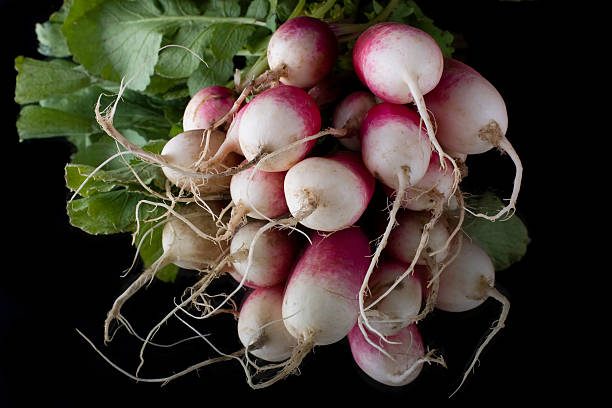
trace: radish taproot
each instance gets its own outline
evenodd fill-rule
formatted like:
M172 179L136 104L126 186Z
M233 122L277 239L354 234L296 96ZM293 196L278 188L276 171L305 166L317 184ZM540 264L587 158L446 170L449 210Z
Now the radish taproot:
M193 203L179 208L176 212L172 210L172 214L165 222L162 232L162 241L163 255L156 260L153 265L144 271L115 301L105 320L104 329L104 341L108 343L111 339L109 331L110 325L114 319L120 317L120 310L124 303L140 289L153 279L157 271L170 264L174 264L182 268L194 270L202 270L217 265L227 245L218 242L213 238L217 230L216 223L216 215L220 212L222 207L221 203L208 202L214 214L207 213L204 209Z
M471 67L459 61L449 58L444 59L444 70L438 86L426 96L427 105L436 118L437 128L437 138L444 148L459 154L477 154L485 152L495 147L502 151L507 153L515 164L516 170L512 194L508 204L494 216L476 214L491 220L496 220L505 214L510 213L515 207L519 192L522 178L522 166L519 156L505 135L508 127L508 118L505 103L501 95L491 83Z
M436 303L436 308L449 312L463 312L476 308L489 298L493 298L502 304L502 311L498 321L484 341L477 350L470 365L466 371L461 382L453 394L458 391L473 368L481 353L485 347L491 340L504 326L510 307L510 301L495 288L495 271L492 261L485 251L467 239L463 239L460 251L452 263L450 263L440 275L440 284L438 296Z

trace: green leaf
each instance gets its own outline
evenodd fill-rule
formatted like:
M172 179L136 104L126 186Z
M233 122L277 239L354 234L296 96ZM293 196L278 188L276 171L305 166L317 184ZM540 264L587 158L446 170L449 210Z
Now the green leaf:
M236 17L240 16L241 8L238 0L209 0L204 14L208 16L227 17Z
M192 96L200 90L206 87L214 85L225 84L230 79L233 74L233 63L230 59L220 60L212 58L206 58L209 62L208 67L202 67L195 71L190 77L187 82L190 95Z
M134 231L136 227L136 217L135 212L137 205L140 201L150 199L145 195L138 192L134 192L126 190L115 190L117 191L102 192L94 195L73 200L69 203L67 208L70 221L72 225L81 229L90 234L108 234Z
M184 78L188 77L197 69L201 62L197 57L187 50L179 47L171 47L163 50L160 54L158 63L155 70L161 75L168 78ZM189 24L179 29L176 35L170 42L170 44L183 46L187 48L198 55L202 56L212 37L213 31L213 27L205 27L204 29L200 26Z
M525 254L530 240L527 229L519 217L515 214L509 220L492 222L485 219L467 214L463 225L463 229L467 236L485 251L491 258L496 270L505 270L514 263L519 261ZM493 193L489 192L479 196L471 197L466 199L466 206L474 211L492 214L504 207L503 201Z
M67 1L60 9L60 10L52 14L47 22L41 23L36 23L35 30L39 43L38 48L38 52L45 56L52 57L62 58L70 56L70 52L65 39L61 31L62 25L64 21L71 2Z
M251 17L259 19L265 19L268 14L269 5L268 0L253 0L249 5L246 14L247 17Z
M18 72L16 80L15 97L16 102L22 104L37 102L47 97L65 94L81 89L87 86L91 83L91 78L87 74L75 68L75 65L65 62L60 64L32 59L19 56L15 59L15 67Z
M241 49L242 49L256 28L250 25L245 25L224 23L215 25L213 36L211 40L211 50L214 56L219 60L230 59Z
M151 267L164 253L162 245L162 238L163 226L161 220L156 222L145 222L141 223L140 229L135 242L141 244L139 253L146 267ZM165 282L173 282L176 278L179 269L175 264L171 264L159 270L156 274L157 278ZM157 217L163 215L163 209L158 206L151 214ZM149 216L150 220L154 216Z
M22 108L17 123L17 128L20 140L39 138L45 138L61 136L84 136L94 133L96 130L92 125L91 121L79 115L39 106L33 106L29 105Z

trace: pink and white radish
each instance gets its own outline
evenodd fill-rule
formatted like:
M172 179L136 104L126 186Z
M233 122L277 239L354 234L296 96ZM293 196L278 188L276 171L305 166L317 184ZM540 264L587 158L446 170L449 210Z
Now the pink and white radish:
M284 71L280 79L281 83L302 88L308 88L318 83L330 73L335 63L337 52L337 41L335 35L324 21L313 17L301 16L289 20L279 26L270 39L267 49L268 65L272 71Z
M385 336L390 336L394 335L409 324L418 315L421 308L422 298L422 290L420 279L415 275L410 275L403 279L402 283L396 287L393 291L373 308L368 310L368 316L372 318L371 323L375 330ZM378 265L371 277L370 282L370 297L375 299L381 294L407 269L407 265L392 259L384 259Z
M359 219L367 207L374 191L375 182L374 178L367 170L358 155L352 152L340 151L326 157L311 157L303 160L295 165L287 172L284 183L285 198L290 212L296 221L309 228L320 231L333 231L342 229L352 225Z
M414 185L422 179L428 169L431 156L431 147L426 134L422 131L419 115L403 105L396 105L388 103L381 103L371 108L366 115L361 127L362 149L362 155L365 165L371 173L385 185L397 191L390 214L387 226L380 242L377 247L360 290L359 299L360 310L363 321L371 331L375 331L369 324L365 312L364 298L368 288L368 282L380 255L387 243L388 238L396 221L396 215L399 209L406 188Z
M290 235L287 230L275 229L268 229L258 237L256 243L254 240L259 230L268 223L262 221L252 221L239 229L231 240L230 249L230 254L237 254L242 248L253 252L252 262L249 266L247 256L235 256L231 263L234 269L230 274L239 282L245 279L244 285L252 288L269 287L283 283L289 275L299 248L297 239L294 235Z
M140 289L153 279L157 271L170 264L174 264L184 269L201 270L217 264L227 246L213 239L216 232L216 216L220 211L222 207L221 203L209 202L213 215L207 212L196 204L191 204L181 207L176 211L169 209L173 214L165 222L162 232L162 241L163 255L154 262L152 266L144 271L115 301L105 320L104 329L104 336L105 342L110 341L109 327L112 321L119 317L121 321L120 310L124 303Z
M445 366L444 360L440 357L434 357L432 352L425 353L422 339L416 324L411 324L389 337L390 341L383 344L385 355L370 344L358 326L354 327L348 335L349 342L354 361L371 378L383 384L390 386L403 386L409 384L419 376L424 363L436 362Z
M510 301L495 288L495 270L491 260L485 251L467 239L464 239L459 253L453 262L449 264L440 276L440 286L435 308L450 312L461 312L474 309L491 297L503 304L500 317L497 323L485 340L478 349L460 384L455 391L459 389L474 366L483 349L504 325L510 306Z
M435 40L427 33L419 29L404 24L392 22L382 22L374 25L366 30L358 37L353 50L353 64L357 75L372 93L384 101L397 104L415 103L420 116L425 124L430 141L441 158L448 158L455 170L455 186L459 184L460 176L457 166L453 159L445 153L436 138L434 127L430 118L423 96L435 88L439 82L443 69L443 55ZM445 162L441 161L441 167L446 168Z
M229 88L221 86L211 86L198 91L190 100L185 109L183 117L183 131L199 129L207 129L229 112L235 101L233 93Z
M189 130L175 136L167 142L162 150L160 159L173 166L162 165L162 170L164 174L171 183L196 195L201 196L208 194L228 191L232 175L224 175L217 178L197 171L199 161L213 156L225 141L225 134L217 130L208 133L202 130ZM233 153L224 157L222 161L207 170L222 173L225 169L236 167L242 159L239 155Z
M360 151L361 147L361 142L360 131L363 120L368 110L376 104L375 98L371 93L363 91L356 91L345 97L336 107L333 114L333 118L332 127L339 129L343 128L347 130L347 134L338 139L343 146L352 151Z
M481 75L469 66L451 58L445 58L444 63L444 70L439 84L426 98L427 105L436 117L437 127L437 137L440 143L444 148L459 154L477 154L485 152L495 147L508 154L515 164L516 170L512 195L507 206L493 216L477 215L491 220L495 220L512 211L515 207L522 179L522 165L517 153L505 135L508 127L508 118L505 104L503 99L495 87Z
M292 373L299 365L305 356L317 345L326 345L334 343L345 337L356 323L359 312L357 297L361 283L366 271L370 254L368 239L360 229L356 227L338 231L324 237L315 232L311 239L312 244L308 246L297 262L286 286L282 306L282 314L287 331L298 341L291 357L284 364L283 368L272 378L255 386L262 388L270 385Z
M256 163L265 156L298 141L306 138L319 132L321 125L321 117L317 106L304 90L293 86L280 85L259 94L240 110L240 116L237 126L238 142L242 153L250 163ZM282 152L272 157L267 157L258 164L258 170L274 172L287 170L305 156L314 144L314 140L308 140ZM210 165L219 161L230 147L238 149L233 138L226 142L230 146L221 146L219 150L223 152L207 161L203 165Z
M272 362L277 362L285 360L291 357L293 350L297 345L297 340L287 330L283 322L282 315L283 285L257 289L248 295L241 308L238 321L237 328L239 337L246 350L261 359Z
M284 194L284 182L287 171L277 172L269 172L259 171L254 168L249 168L233 176L230 183L230 192L233 206L230 220L227 224L225 233L218 238L222 240L231 237L234 232L236 227L241 223L246 216L257 219L265 219L269 220L281 216L289 211Z

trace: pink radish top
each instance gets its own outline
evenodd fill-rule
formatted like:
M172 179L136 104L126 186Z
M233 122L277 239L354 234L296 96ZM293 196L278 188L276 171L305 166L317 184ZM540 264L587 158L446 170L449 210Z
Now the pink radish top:
M408 168L408 186L416 185L426 173L431 157L431 149L426 130L420 124L420 116L406 106L387 103L382 103L376 105L369 110L361 126L362 157L365 165L371 173L389 187L397 189L399 185L397 177L402 168Z
M207 128L220 119L231 109L234 103L234 97L231 90L222 86L211 86L198 91L191 99L188 103L185 109L183 119L183 127L184 131L196 129L203 129Z
M433 38L423 31L407 25L393 22L387 22L374 25L362 33L357 40L353 52L353 63L355 71L362 82L377 96L387 102L401 104L412 102L413 97L408 84L409 77L416 82L420 91L423 95L432 90L437 84L443 71L443 58L441 50Z
M321 20L311 17L303 16L291 19L280 26L272 36L268 44L267 55L270 68L274 70L286 64L288 71L288 76L280 78L282 83L303 88L311 87L328 75L332 70L337 54L337 39L327 24Z
M241 149L245 157L250 161L262 153L270 153L284 147L293 142L319 132L321 125L321 117L317 105L304 90L293 86L280 85L260 93L245 106L238 125L238 136ZM282 171L287 170L305 156L316 142L312 140L304 143L267 161L260 168L265 171Z
M433 113L436 119L437 129L436 137L444 149L461 154L476 154L484 152L496 145L496 141L505 136L508 125L508 118L505 103L502 97L492 84L473 69L467 65L451 58L444 58L444 71L437 87L425 97L426 104ZM496 125L492 126L493 121Z
M313 232L311 236L312 244L308 246L297 262L286 286L283 302L283 315L286 319L285 324L288 330L294 337L300 338L314 333L315 343L321 345L334 343L346 336L356 322L359 313L358 294L369 265L370 249L368 239L361 229L354 227L338 231L326 236Z

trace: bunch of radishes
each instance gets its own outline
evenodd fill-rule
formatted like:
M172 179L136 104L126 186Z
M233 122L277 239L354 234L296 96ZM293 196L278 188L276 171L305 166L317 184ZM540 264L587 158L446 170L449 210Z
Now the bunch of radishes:
M240 307L237 328L248 367L256 370L247 380L254 389L269 385L291 374L314 346L332 344L347 336L355 361L369 376L386 385L400 386L415 380L425 362L445 362L432 352L426 352L417 325L434 307L451 312L470 310L492 296L505 304L501 319L478 352L502 326L510 304L494 287L494 267L487 254L460 233L464 207L459 185L466 168L465 157L496 147L510 155L517 169L513 192L507 206L494 216L485 216L493 221L513 212L523 172L519 158L506 138L507 116L503 98L485 78L463 63L443 56L436 42L426 33L411 26L391 22L374 24L359 36L353 50L354 71L367 89L345 89L344 99L336 100L333 117L325 117L313 96L330 77L337 55L337 38L325 22L307 16L286 21L272 36L267 51L269 70L257 78L236 78L236 92L218 85L200 90L186 106L182 132L169 141L159 156L132 145L112 125L112 114L96 114L103 129L138 157L161 166L169 181L181 190L177 196L169 196L168 218L163 227L163 256L118 298L105 323L105 339L110 341L109 326L114 319L122 320L121 305L154 276L156 269L168 263L206 272L162 322L149 332L140 355L164 322L180 310L196 307L202 319L232 308L232 297L245 286L253 289ZM386 227L362 216L371 203L377 181L392 202ZM220 302L205 292L211 280L227 272L240 284ZM325 155L311 155L312 148L321 137L336 137L343 147ZM231 203L216 198L229 191ZM269 363L251 362L252 355ZM322 123L331 123L331 127L322 131Z

